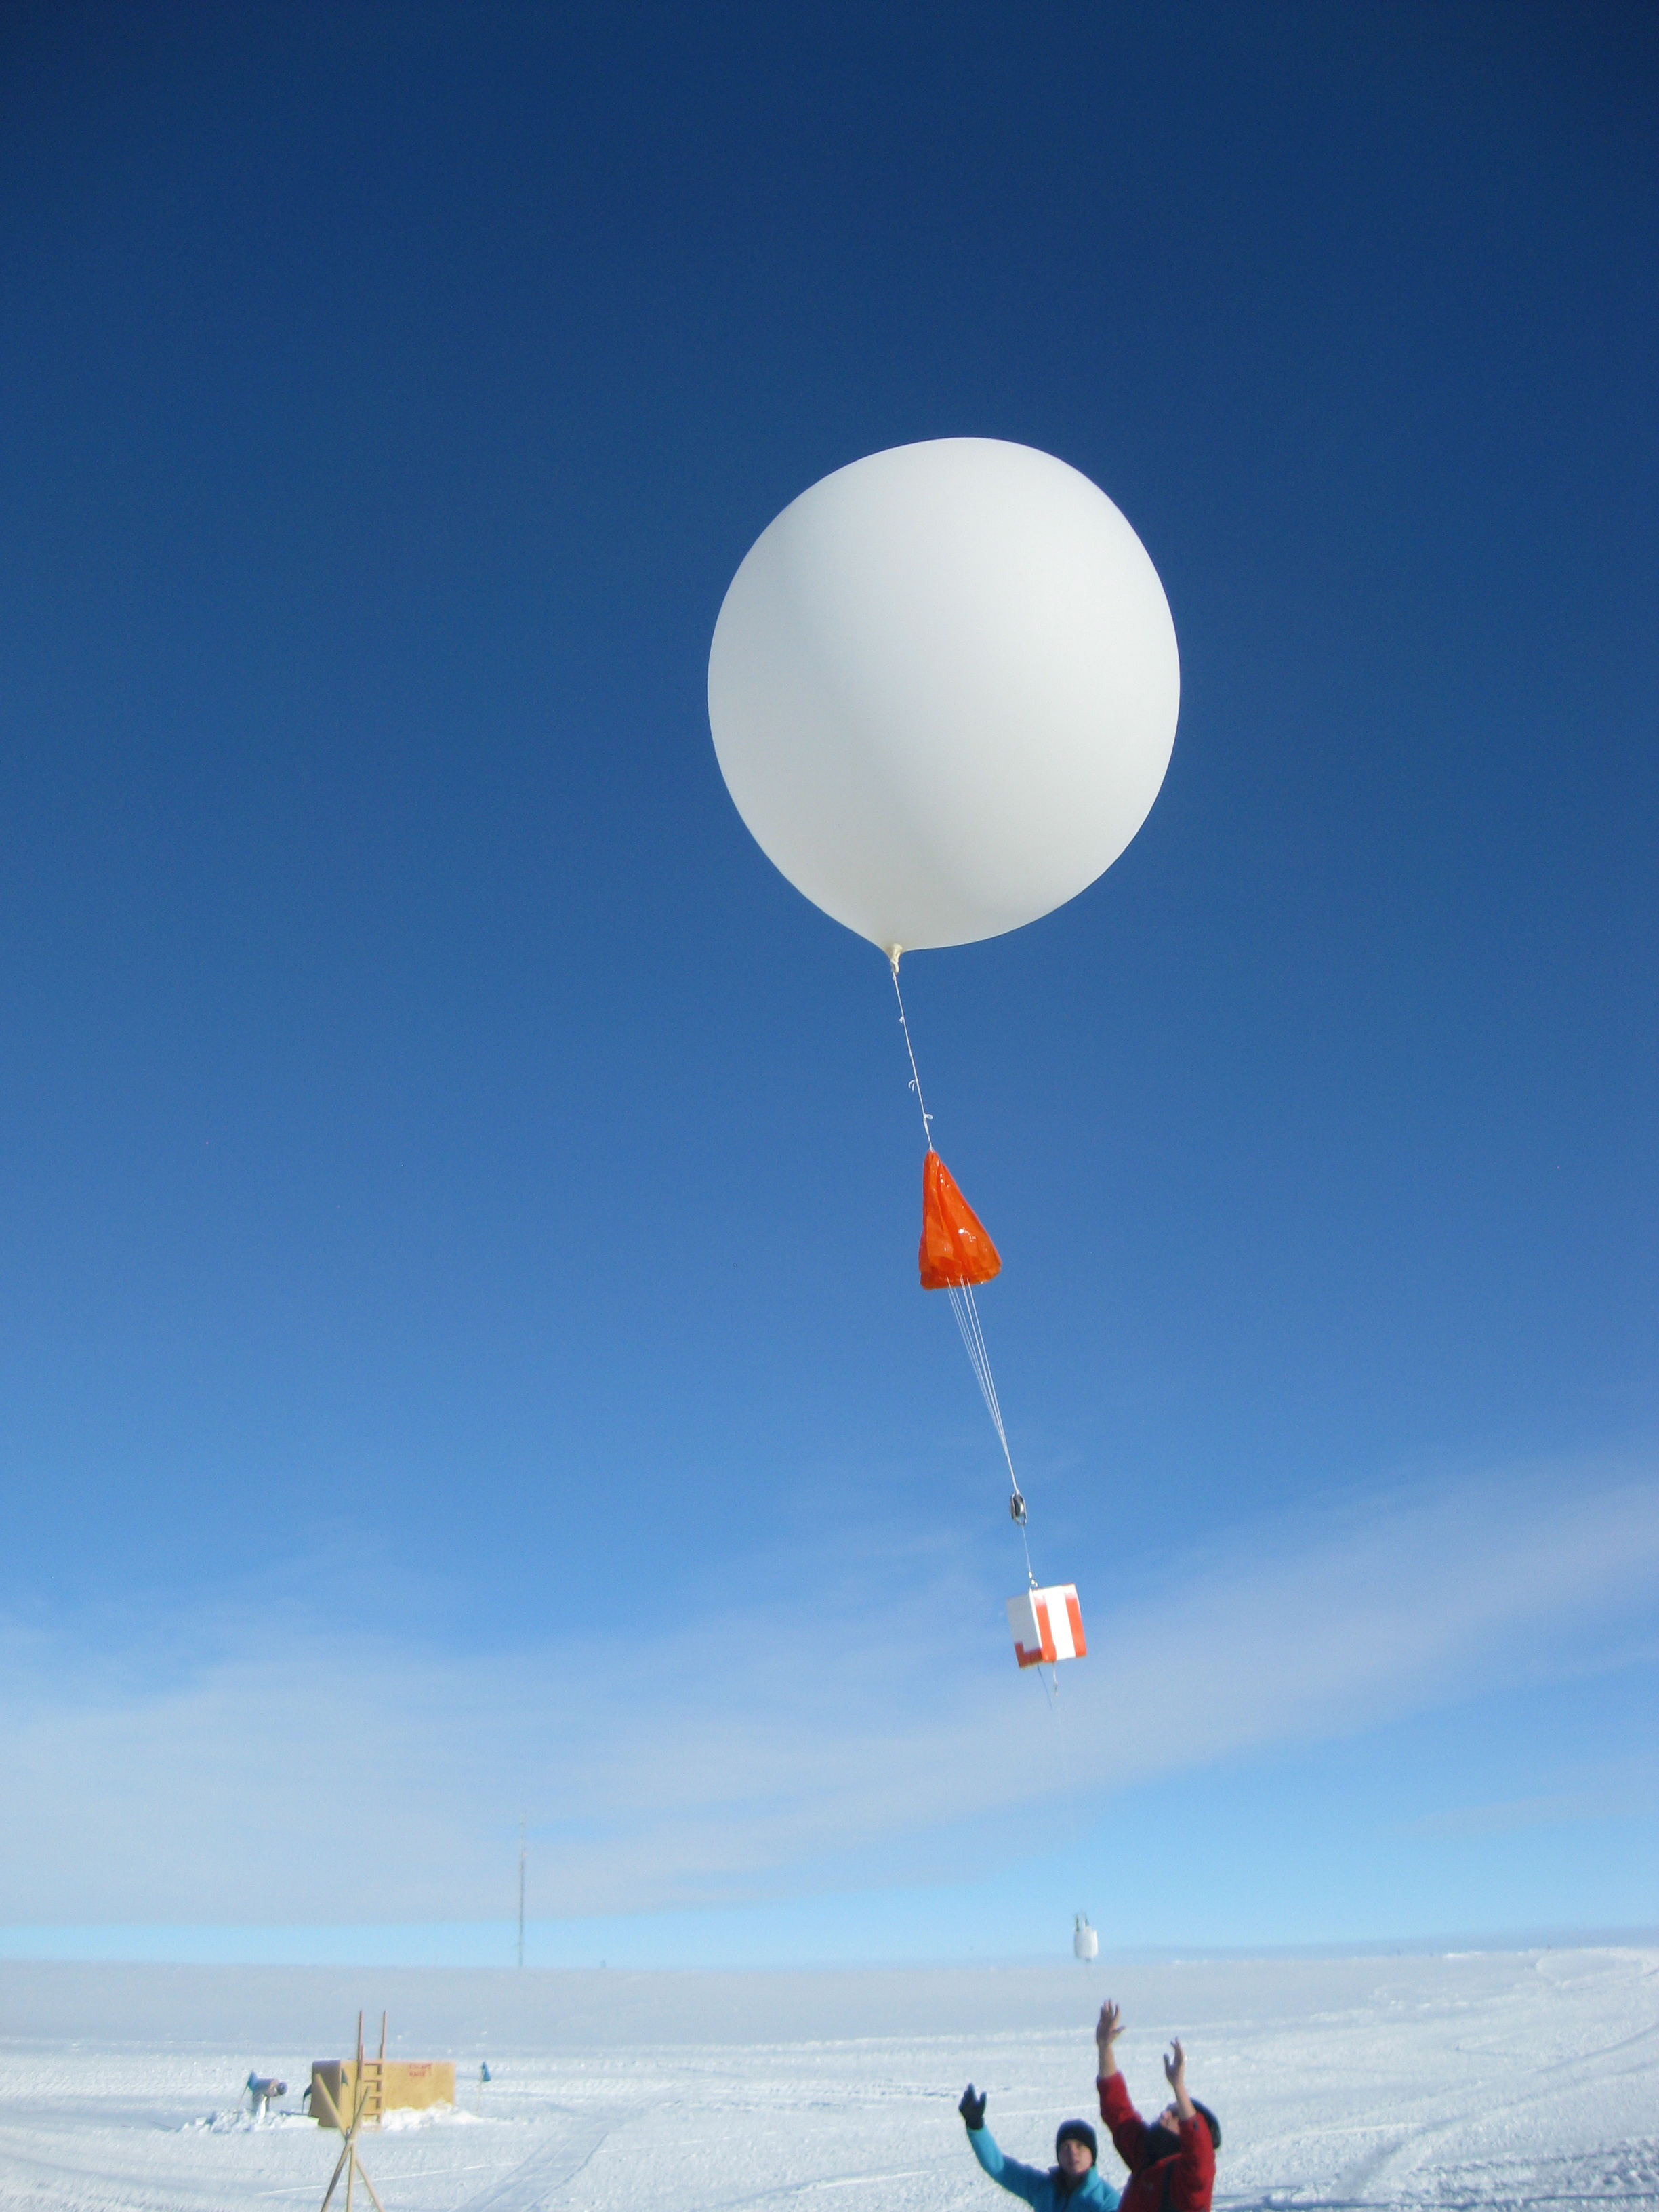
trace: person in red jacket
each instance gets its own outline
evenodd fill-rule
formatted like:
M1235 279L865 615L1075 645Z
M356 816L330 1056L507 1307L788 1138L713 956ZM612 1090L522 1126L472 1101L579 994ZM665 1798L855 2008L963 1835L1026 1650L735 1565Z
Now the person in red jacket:
M1184 2052L1176 2039L1164 2065L1174 2100L1149 2127L1135 2111L1115 2056L1115 2044L1122 2029L1120 2008L1110 2000L1103 2006L1097 2028L1099 2106L1118 2154L1131 2172L1121 2196L1121 2212L1210 2212L1217 2150L1221 2140L1220 2124L1210 2110L1190 2098L1186 2088Z

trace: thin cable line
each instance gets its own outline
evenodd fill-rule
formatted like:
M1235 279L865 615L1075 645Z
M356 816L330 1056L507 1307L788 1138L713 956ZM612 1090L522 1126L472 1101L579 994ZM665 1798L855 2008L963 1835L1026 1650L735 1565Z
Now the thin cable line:
M1038 1588L1030 1559L1024 1502L1014 1469L984 1334L970 1283L966 1280L945 1285L963 1341L1004 1455L1012 1489L1011 1508L1020 1534L1030 1588ZM930 1117L926 1109L899 980L899 953L896 948L888 956L911 1073L910 1086L917 1098L927 1151L933 1151Z
M923 1122L925 1140L928 1150L933 1150L930 1118L925 1108L915 1058L908 1025L899 981L899 957L896 951L890 954L890 963L899 1012L899 1017L912 1072L911 1087L916 1096Z

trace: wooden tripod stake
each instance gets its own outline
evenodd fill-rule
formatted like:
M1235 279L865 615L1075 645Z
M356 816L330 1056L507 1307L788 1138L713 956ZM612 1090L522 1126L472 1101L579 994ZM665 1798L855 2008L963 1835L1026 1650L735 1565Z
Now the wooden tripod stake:
M385 2210L356 2150L356 2137L370 2102L366 2084L362 2029L363 2015L361 2010L358 2017L352 2117L348 2129L326 2087L319 2077L314 2080L315 2094L319 2095L345 2139L319 2211L327 2212L343 2170L346 2176L345 2212L352 2212L353 2181L360 2177L377 2212ZM373 2100L377 2116L380 2107L386 2053L386 2015L383 2011L379 2060L376 2068L376 2094Z

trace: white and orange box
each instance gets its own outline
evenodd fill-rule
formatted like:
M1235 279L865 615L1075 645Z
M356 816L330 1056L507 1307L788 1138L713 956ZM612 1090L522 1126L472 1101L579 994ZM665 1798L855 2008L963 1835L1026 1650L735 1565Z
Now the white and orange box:
M1007 1602L1006 1609L1020 1668L1084 1656L1087 1650L1074 1584L1029 1590Z

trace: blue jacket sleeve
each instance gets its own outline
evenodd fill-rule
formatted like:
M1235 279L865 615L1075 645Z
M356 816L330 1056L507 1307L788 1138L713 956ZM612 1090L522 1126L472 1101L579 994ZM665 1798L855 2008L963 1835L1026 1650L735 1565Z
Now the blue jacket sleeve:
M987 2127L969 2131L969 2140L979 2164L989 2178L1030 2204L1035 2204L1039 2192L1046 2188L1049 2177L1044 2172L1003 2155Z

